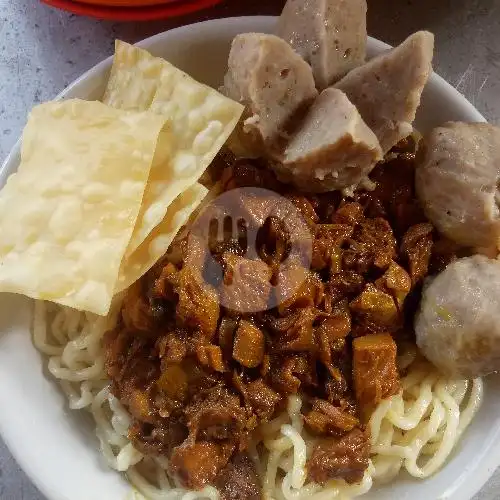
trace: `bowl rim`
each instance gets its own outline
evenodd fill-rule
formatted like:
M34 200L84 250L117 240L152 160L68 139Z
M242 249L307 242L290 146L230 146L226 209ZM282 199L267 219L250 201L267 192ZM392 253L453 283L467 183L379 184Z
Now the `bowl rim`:
M486 482L500 464L500 450L495 453L494 441L500 437L500 416L493 432L491 442L483 447L473 458L477 462L460 483L460 499L471 498ZM169 37L188 33L192 30L212 30L218 28L222 29L230 23L234 23L241 27L241 33L248 27L249 31L257 25L271 25L277 18L273 16L243 16L210 20L184 26L160 33L140 41L136 45L142 48L147 49ZM72 500L53 488L45 478L31 462L23 451L23 447L8 433L8 428L12 426L12 422L8 423L2 418L2 412L0 412L0 433L5 443L18 463L30 479L49 500ZM438 75L434 73L432 77L434 84L445 90L451 100L464 110L464 113L471 117L471 121L486 121L476 108L457 90ZM72 92L83 82L101 75L110 68L114 56L110 56L88 70L75 80L56 96L53 100L62 100L69 97ZM4 184L9 171L16 168L21 145L20 137L8 154L0 167L0 188ZM388 44L370 37L368 46L374 51L378 52L391 48ZM438 498L442 500L453 498L445 493ZM467 480L473 472L474 481ZM456 489L451 494L456 493Z
M153 35L133 44L146 50L152 45L161 40L168 34L174 35L184 33L203 26L214 25L224 25L231 22L238 23L242 21L251 20L256 23L260 22L264 23L274 21L278 18L275 16L236 16L234 17L222 18L194 23L182 26ZM485 122L487 121L481 113L458 90L437 73L433 72L432 77L439 86L445 87L450 96L466 109L468 114L475 117L474 119L479 122ZM86 71L67 86L53 98L54 101L63 100L76 87L84 81L110 67L114 56L112 54ZM21 137L19 137L0 166L0 174L13 159L15 155L19 153L21 144ZM389 50L392 46L373 37L369 36L369 41L377 51Z

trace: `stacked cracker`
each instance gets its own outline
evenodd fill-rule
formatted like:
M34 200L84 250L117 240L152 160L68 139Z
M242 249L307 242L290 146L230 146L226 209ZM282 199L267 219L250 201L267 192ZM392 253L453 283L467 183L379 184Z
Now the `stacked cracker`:
M107 315L113 295L129 286L149 270L164 254L176 234L205 196L207 190L197 182L235 127L242 113L242 106L194 80L167 62L140 49L117 41L115 59L103 102L90 102L77 99L43 104L33 110L24 131L20 165L0 193L0 291L18 293L101 315Z

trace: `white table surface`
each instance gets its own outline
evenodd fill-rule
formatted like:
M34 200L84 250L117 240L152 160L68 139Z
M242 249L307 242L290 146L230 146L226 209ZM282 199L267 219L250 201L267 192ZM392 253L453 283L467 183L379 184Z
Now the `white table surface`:
M100 22L60 12L39 4L36 0L0 0L0 163L17 139L25 123L27 113L34 104L50 99L78 76L108 55L112 54L115 37L132 42L169 28L204 18L241 14L271 14L280 11L283 0L229 0L226 5L200 15L169 22L156 22L141 24ZM397 43L416 29L429 29L436 34L435 69L462 92L491 122L500 123L500 0L369 0L369 30L371 34L392 44ZM0 500L44 500L42 496L20 469L0 439ZM474 500L500 500L500 472L499 470Z

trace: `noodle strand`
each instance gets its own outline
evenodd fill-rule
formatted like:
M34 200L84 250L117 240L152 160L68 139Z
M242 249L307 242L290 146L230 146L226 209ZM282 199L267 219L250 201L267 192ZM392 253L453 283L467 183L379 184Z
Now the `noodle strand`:
M456 381L444 379L430 364L415 360L408 369L408 374L401 382L401 393L381 402L374 411L369 422L371 445L371 460L361 483L351 485L341 480L333 480L324 485L308 482L306 465L317 441L304 430L301 412L302 400L297 396L289 397L287 411L258 429L249 445L248 453L255 465L263 486L263 497L267 500L346 500L360 496L369 491L375 479L381 483L394 479L402 469L417 478L425 478L437 472L449 457L457 442L479 409L483 396L482 380ZM72 409L85 409L91 413L95 422L102 455L111 468L125 473L134 487L133 498L156 500L218 500L220 494L211 486L197 492L181 488L178 479L168 474L168 460L146 457L133 446L128 437L131 419L127 411L111 393L104 366L102 339L105 332L115 324L121 299L117 298L108 317L104 318L39 301L35 301L33 336L34 346L49 357L48 370L58 379Z

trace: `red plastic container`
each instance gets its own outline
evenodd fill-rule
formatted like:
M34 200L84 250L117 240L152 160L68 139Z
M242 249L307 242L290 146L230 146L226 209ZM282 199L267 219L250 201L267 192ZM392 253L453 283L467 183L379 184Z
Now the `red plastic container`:
M140 8L152 6L157 5L162 5L172 3L179 1L180 0L78 0L78 3L91 4L103 7L126 8Z
M145 7L114 7L98 5L91 3L85 3L68 0L42 0L42 2L50 6L68 11L77 14L92 17L99 19L122 21L144 21L170 18L192 13L221 3L224 0L164 0L163 5L152 5Z

